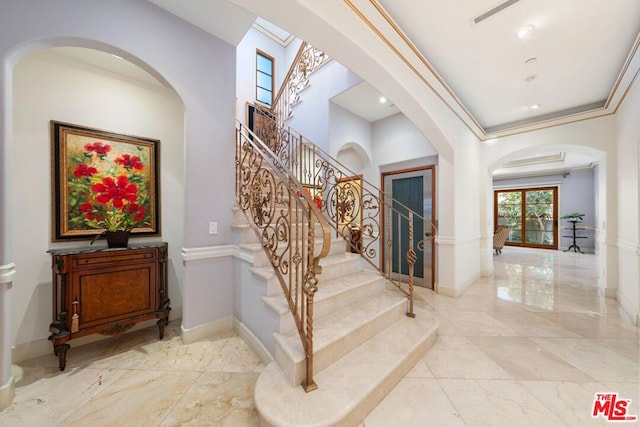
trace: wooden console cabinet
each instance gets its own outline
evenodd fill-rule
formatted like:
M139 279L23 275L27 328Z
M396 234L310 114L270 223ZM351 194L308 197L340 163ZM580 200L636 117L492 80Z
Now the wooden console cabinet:
M131 244L126 249L89 248L50 250L52 256L53 292L53 321L50 325L50 330L54 353L59 359L59 367L61 371L65 369L67 350L71 347L68 343L71 339L97 333L105 335L120 335L142 321L158 318L159 338L162 339L171 309L167 291L167 242L143 244Z

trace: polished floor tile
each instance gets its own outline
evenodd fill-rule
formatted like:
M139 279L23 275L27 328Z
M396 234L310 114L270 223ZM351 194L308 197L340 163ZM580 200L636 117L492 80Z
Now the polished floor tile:
M432 348L365 419L360 427L393 426L599 426L612 425L603 416L591 417L596 393L617 393L619 398L632 400L627 414L640 416L639 329L631 323L614 299L606 299L597 291L597 258L593 255L507 247L500 256L494 256L494 275L477 280L460 298L450 298L423 288L416 288L416 304L439 320L438 340ZM171 322L162 341L158 341L155 327L69 350L67 370L59 373L54 355L23 362L16 369L16 396L13 403L0 413L0 427L8 426L228 426L249 427L259 425L252 392L264 365L234 331L187 345L181 344L179 323ZM618 425L640 425L633 422Z

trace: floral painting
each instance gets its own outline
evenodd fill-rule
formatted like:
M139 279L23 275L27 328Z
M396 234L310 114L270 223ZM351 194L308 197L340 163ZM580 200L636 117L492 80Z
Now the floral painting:
M66 123L51 121L52 141L53 205L53 241L92 238L106 231L127 231L134 234L159 235L159 181L158 164L159 140L118 134Z

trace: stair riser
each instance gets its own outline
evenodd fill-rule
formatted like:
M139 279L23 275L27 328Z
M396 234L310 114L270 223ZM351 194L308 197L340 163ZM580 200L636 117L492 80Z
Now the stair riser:
M381 277L377 277L372 280L364 283L360 286L354 288L350 288L339 294L330 297L317 300L314 305L314 315L317 320L330 314L335 311L356 303L360 301L366 301L373 296L383 291L385 287L385 280Z
M247 224L251 221L247 219L247 215L252 215L250 210L245 211L239 207L235 207L233 210L233 224ZM296 216L297 219L292 222L300 222L298 223L306 222L306 213L302 209L298 208L299 209L292 209L292 215ZM289 208L287 204L279 204L275 207L278 211L283 209L288 210Z
M323 263L323 260L319 261L322 268L321 276L323 281L327 281L342 277L344 277L362 270L362 259L357 256L350 256L342 262L338 264L329 264Z
M360 301L365 301L374 295L380 292L384 289L385 279L379 278L369 282L365 282L361 286L350 288L344 292L327 298L319 299L314 302L314 317L316 320L328 315L333 312ZM288 312L281 315L280 326L279 332L283 334L289 334L293 332L296 327L291 314ZM284 299L281 288L278 283L277 295Z
M326 265L322 266L322 272L318 277L320 286L330 280L340 277L344 277L354 273L360 271L361 261L358 257L351 257L342 263ZM266 281L266 296L281 295L281 286L276 276ZM264 266L271 266L270 262L267 260L265 265L264 263L267 258L263 250L264 257L259 262L264 264ZM256 259L258 256L262 257L262 255L256 254Z
M401 303L389 310L380 313L357 329L352 331L340 339L333 342L322 348L314 349L314 373L318 373L399 319L405 315L405 304ZM285 375L292 385L300 385L306 376L306 362L304 359L300 361L292 361L287 354L281 347L282 343L276 340L276 352L275 358Z
M246 224L235 224L231 226L236 232L240 234L240 238L236 240L240 243L260 243L261 239L251 226L249 226ZM320 224L315 224L315 233L314 237L316 242L322 242L322 228ZM296 227L293 227L291 231L291 235L294 239L296 236ZM302 237L303 231L301 227L298 227L299 236Z
M254 267L266 267L271 266L271 263L269 257L263 249L253 251L254 259ZM328 256L333 255L337 255L345 252L346 248L346 242L338 240L331 241L331 248L329 252ZM323 243L321 240L317 240L314 246L314 253L319 254L322 249ZM291 262L290 265L294 265Z

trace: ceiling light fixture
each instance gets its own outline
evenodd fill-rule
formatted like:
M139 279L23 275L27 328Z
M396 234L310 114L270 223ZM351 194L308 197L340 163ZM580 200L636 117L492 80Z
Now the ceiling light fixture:
M537 61L537 58L536 57L532 57L528 59L525 62L526 65L529 65Z
M529 110L536 110L540 108L540 104L533 104L528 107Z
M383 95L381 98L380 96L379 102L381 103L385 103L387 100Z
M518 29L516 33L518 39L522 39L526 37L534 30L534 26L532 25L527 25Z

